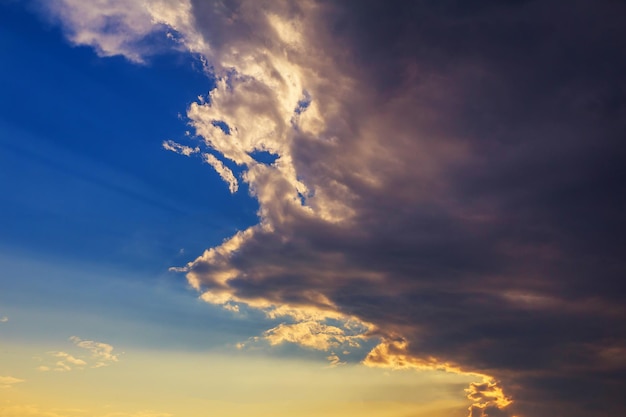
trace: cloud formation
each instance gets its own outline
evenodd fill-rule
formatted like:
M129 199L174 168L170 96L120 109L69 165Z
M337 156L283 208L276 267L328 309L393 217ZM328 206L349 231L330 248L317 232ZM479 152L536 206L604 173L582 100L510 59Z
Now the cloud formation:
M63 21L74 43L93 45L102 55L121 54L134 61L143 61L138 41L159 28L174 28L189 51L200 54L219 81L208 99L192 104L186 114L219 172L220 157L243 168L242 178L258 201L260 223L232 237L186 266L187 278L207 302L223 305L245 304L287 321L264 334L270 343L296 342L311 348L335 349L350 322L361 323L361 335L381 342L364 360L365 365L437 369L474 374L480 380L468 388L469 416L619 415L626 413L623 393L626 369L621 358L626 346L623 278L626 268L624 169L626 120L626 30L619 17L626 13L622 2L494 1L420 1L360 2L264 0L193 1L180 3L159 2L160 18L140 1L118 10L114 1L104 1L98 17L91 17L92 6L65 0L51 8ZM109 35L98 22L104 14L113 16L122 28ZM270 165L254 159L257 152L268 152L278 158ZM170 149L186 155L194 150L169 144ZM221 173L233 191L234 183Z
M87 45L94 48L100 56L122 55L135 63L143 63L146 57L165 47L162 42L145 42L152 37L162 34L182 47L192 50L204 48L200 39L194 33L189 1L167 0L157 0L148 2L116 0L99 0L91 2L83 2L79 0L58 0L46 1L36 0L40 7L61 24L69 40L76 45ZM179 33L186 33L186 38L180 38Z
M355 347L359 347L359 340L363 338L361 335L346 335L345 330L339 327L327 325L316 321L304 321L292 324L283 323L265 332L264 337L271 345L276 345L287 342L294 343L317 350L328 351L332 348L337 348L345 345Z
M24 382L24 380L10 376L0 376L0 388L5 389L10 388L14 385L19 383Z
M91 357L95 362L92 367L97 368L107 366L115 362L118 362L119 358L117 354L113 354L114 347L105 343L87 340L83 340L76 336L73 336L69 339L77 346L87 350L91 353Z
M203 161L213 167L213 168L223 180L228 184L230 192L233 193L237 192L239 183L232 171L224 165L224 163L213 155L208 153L201 153L199 147L192 148L188 146L180 144L171 140L164 141L162 145L164 149L171 151L184 156L190 156L194 154L201 154Z
M54 363L45 364L38 367L37 369L42 372L53 371L57 371L62 372L74 370L82 370L86 368L99 368L108 366L119 361L119 355L113 353L114 347L105 343L87 340L83 340L77 336L73 336L68 339L76 346L86 350L91 354L88 356L81 354L74 355L63 351L49 352L48 355L56 359Z

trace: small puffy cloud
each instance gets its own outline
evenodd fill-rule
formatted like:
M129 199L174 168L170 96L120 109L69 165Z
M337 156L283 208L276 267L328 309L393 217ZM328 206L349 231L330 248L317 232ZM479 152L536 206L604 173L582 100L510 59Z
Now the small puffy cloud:
M2 388L7 389L12 387L13 385L24 382L24 380L10 376L0 376L0 388Z
M326 359L330 362L329 367L331 367L331 368L346 364L346 362L342 362L340 357L336 354L335 353L331 353Z
M64 352L57 352L53 354L53 356L58 358L62 358L62 360L70 364L75 365L82 366L86 365L86 362L81 359L76 358L69 354Z
M52 371L63 372L75 370L83 370L86 368L99 368L111 365L119 360L118 355L113 353L114 347L105 343L87 340L83 340L77 336L73 336L68 339L77 347L88 351L91 354L87 356L80 352L76 353L70 353L63 351L58 351L48 352L48 357L53 358L49 363L45 363L37 367L37 370L44 372ZM38 360L44 360L39 357Z
M9 318L6 316L1 316L0 319L0 323L5 323L9 321Z
M41 365L36 368L38 371L45 372L51 371L64 372L74 370L83 370L87 364L87 362L66 352L58 351L56 352L48 352L48 355L53 359L45 365Z
M88 350L91 354L91 359L96 362L91 367L97 368L107 366L119 360L118 354L113 354L114 347L105 343L87 340L83 340L76 336L72 336L70 339L76 346Z
M59 358L55 365L54 371L69 371L73 369L83 369L88 364L84 360L77 358L70 354L65 352L54 352L50 354L55 358ZM43 366L38 369L43 370Z
M234 313L239 313L240 311L240 309L238 305L229 303L226 303L222 305L224 309L230 311Z

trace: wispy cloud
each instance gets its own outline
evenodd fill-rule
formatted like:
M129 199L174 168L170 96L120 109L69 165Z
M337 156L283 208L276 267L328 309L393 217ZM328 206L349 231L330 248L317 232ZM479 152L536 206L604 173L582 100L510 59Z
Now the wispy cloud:
M99 368L107 366L119 361L118 355L113 353L114 347L105 343L87 340L83 340L77 336L73 336L68 339L76 346L89 351L90 355L86 356L80 353L72 354L62 351L48 352L48 356L55 358L54 362L43 364L36 368L41 372L56 371L62 372L74 370L83 370L86 368Z
M0 319L0 323L5 323L9 321L9 318L6 316L1 316Z
M69 338L76 346L88 350L91 354L91 359L96 362L91 367L97 368L107 366L120 360L117 354L113 354L113 346L105 343L87 340L83 340L76 336L73 336Z
M83 369L88 364L83 360L75 357L65 352L55 352L51 354L52 356L59 359L56 363L54 370L57 371L69 371L73 369Z
M238 182L234 175L232 171L227 167L218 159L213 155L206 153L202 154L204 160L207 164L211 165L224 181L229 185L229 189L231 193L235 193L238 189Z
M0 376L0 389L7 389L12 387L13 385L24 382L24 380L10 376Z
M335 367L346 364L346 362L342 362L340 357L336 354L334 352L330 352L332 353L326 358L330 363L329 367Z
M188 156L200 152L200 149L198 147L192 148L188 146L180 144L176 142L171 140L167 140L162 143L163 148L170 151L177 153L181 155Z
M231 193L237 192L238 188L238 182L232 171L221 161L212 154L205 153L201 153L200 148L196 147L192 148L188 146L180 144L171 140L163 141L162 145L164 149L177 153L184 156L190 156L194 154L201 154L203 161L211 166L228 185Z
M223 2L162 2L147 8L143 2L104 1L97 11L91 3L65 0L52 7L75 43L92 45L103 55L121 54L137 62L144 58L136 40L164 27L175 29L184 47L201 54L218 81L209 98L190 105L187 114L196 135L214 153L205 159L236 192L238 183L223 161L237 164L259 206L260 223L231 237L181 269L205 301L225 306L246 305L285 321L262 335L270 344L293 343L331 351L343 343L345 327L327 324L326 320L361 323L363 336L380 342L363 360L366 365L394 368L439 369L478 376L468 390L471 417L491 415L551 416L556 413L585 417L590 409L612 416L626 413L626 403L620 394L626 370L618 358L626 345L622 284L626 200L617 190L624 183L623 92L617 87L626 68L626 30L620 19L626 6L616 1L566 8L558 1L493 3L429 2L361 2L264 0ZM272 165L259 163L252 155L261 150L278 156ZM195 149L168 142L163 147L184 155L196 153ZM121 30L107 34L102 23L107 18L118 22ZM580 385L590 390L581 396Z

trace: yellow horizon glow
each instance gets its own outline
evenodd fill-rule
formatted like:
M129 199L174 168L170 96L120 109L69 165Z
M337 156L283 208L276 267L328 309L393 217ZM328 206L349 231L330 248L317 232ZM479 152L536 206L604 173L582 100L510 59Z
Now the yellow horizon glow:
M3 345L4 354L0 366L0 375L24 379L22 383L0 390L0 417L247 417L310 417L323 415L329 417L438 417L465 416L468 404L463 392L472 378L438 371L393 371L369 368L359 364L350 364L332 368L323 362L273 358L236 352L231 355L222 353L170 352L127 349L116 364L100 368L75 369L64 372L41 372L36 369L49 347Z

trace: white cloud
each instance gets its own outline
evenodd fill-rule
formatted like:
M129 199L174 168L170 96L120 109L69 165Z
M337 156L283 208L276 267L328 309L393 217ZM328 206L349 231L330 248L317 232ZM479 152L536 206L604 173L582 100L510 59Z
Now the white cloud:
M59 359L55 364L54 371L69 371L73 369L83 369L88 364L84 360L77 358L70 354L65 352L52 352L51 355ZM43 371L47 367L39 367L39 369Z
M238 189L238 182L234 175L232 171L213 155L205 153L202 156L205 162L213 167L220 176L228 185L231 193L235 193Z
M79 353L70 353L62 351L58 351L48 352L48 356L56 359L38 366L37 370L44 372L53 371L62 372L76 370L83 370L86 368L99 368L111 365L119 360L119 356L113 353L114 347L105 343L87 340L83 340L77 336L73 336L68 339L77 347L89 351L90 355L86 356Z
M162 143L163 148L170 151L177 153L181 155L188 156L200 152L200 150L198 147L192 148L188 146L183 145L171 140L167 140Z
M107 366L115 362L118 362L119 358L117 354L113 354L114 347L105 343L87 340L83 340L76 336L69 337L70 339L75 345L91 352L91 358L96 361L91 367L97 368Z
M86 362L84 360L76 358L73 356L67 353L63 352L57 352L52 355L59 358L61 358L65 361L73 365L77 365L82 366L86 365Z
M49 14L61 22L70 41L77 45L87 45L92 47L102 56L121 55L134 62L143 63L145 56L153 54L155 51L141 42L147 37L159 32L169 35L168 39L178 39L182 46L193 51L206 49L202 39L194 32L191 13L191 5L189 1L169 0L136 1L114 0L98 0L86 2L79 0L51 0L42 4ZM171 31L185 36L174 36Z
M36 368L38 371L45 372L54 371L61 372L65 372L73 370L83 370L87 365L86 361L69 353L61 351L54 352L48 352L48 355L55 359L44 365L41 365Z
M0 318L0 323L5 323L9 321L9 318L7 316L3 316L1 317Z
M240 311L240 309L238 305L229 303L225 303L224 305L223 303L223 308L234 313L239 313Z
M228 184L230 192L233 193L237 192L238 188L238 182L232 171L227 167L218 159L213 154L203 153L201 155L204 162L212 166L222 179ZM171 140L167 140L162 143L163 148L184 156L189 156L200 153L200 148L198 147L193 148L185 145L183 145Z

